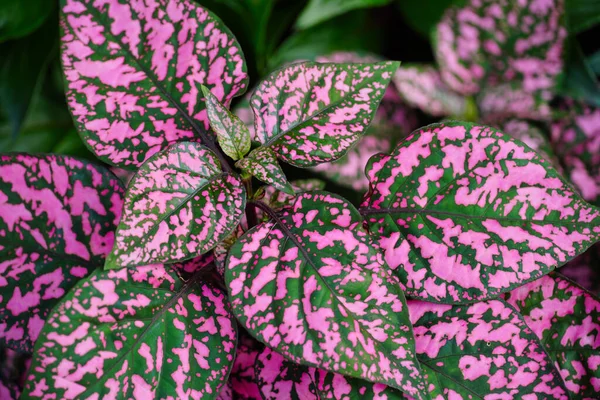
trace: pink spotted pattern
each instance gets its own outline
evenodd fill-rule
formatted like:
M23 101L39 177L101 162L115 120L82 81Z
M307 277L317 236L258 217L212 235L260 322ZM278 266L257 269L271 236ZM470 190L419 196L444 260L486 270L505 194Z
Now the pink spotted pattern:
M140 265L158 262L174 262L188 259L207 252L230 234L240 221L244 211L246 192L238 176L221 172L219 162L213 152L200 144L188 142L182 142L173 145L150 158L132 179L126 192L123 216L118 226L114 247L105 264L110 268Z
M225 381L234 359L236 336L234 321L223 292L195 279L184 282L168 267L155 265L146 267L105 271L99 270L76 286L53 311L39 338L24 392L25 397L30 399L121 398L150 399L198 399L202 397L216 397Z
M480 94L480 109L487 114L506 114L535 117L548 116L550 111L548 104L554 90L563 67L562 53L566 31L564 24L564 0L470 0L463 6L449 8L437 26L435 51L442 78L449 87L462 94Z
M505 299L517 309L523 316L527 324L545 346L546 350L556 366L573 398L584 399L594 399L600 392L600 299L559 274L552 273L504 295Z
M394 76L393 81L403 99L411 106L416 107L433 116L460 116L464 115L466 108L466 101L465 97L451 90L442 80L440 74L434 67L426 65L403 65L396 72Z
M558 159L553 150L548 136L545 131L539 126L527 120L515 119L507 119L501 126L501 131L514 138L524 143L539 154L542 158L551 163L556 170L562 173L562 168Z
M273 148L280 159L295 166L306 167L334 160L342 156L364 133L375 115L377 107L384 94L388 84L398 66L398 62L383 62L372 64L344 64L304 62L285 67L271 74L256 89L250 101L255 117L255 137L264 146Z
M424 388L418 365L414 356L412 335L403 294L396 279L390 275L379 252L373 246L366 232L361 228L362 220L356 209L338 195L316 191L299 194L291 207L284 208L280 214L269 214L270 220L251 229L231 247L227 261L225 276L234 313L242 325L257 339L294 361L321 369L396 387L421 399Z
M50 310L63 295L78 281L103 264L105 256L109 253L114 241L114 228L120 216L122 204L123 190L120 180L103 167L69 157L57 156L33 156L21 154L0 156L0 343L19 350L30 352Z
M552 361L536 337L516 310L502 300L492 300L464 306L443 305L413 300L407 303L414 328L418 358L427 377L431 398L435 400L500 399L552 399L565 400L569 399L568 393Z
M400 280L409 295L436 302L471 302L492 297L537 278L562 265L584 251L600 238L600 212L581 199L554 169L531 149L492 128L463 123L433 124L417 131L398 146L392 154L373 157L366 170L372 186L361 207L361 213L365 216L369 230L385 253L385 260Z
M255 366L256 360L259 354L263 349L264 345L246 334L240 334L235 361L229 378L229 382L236 399L253 400L262 400L258 386L256 382L256 375Z
M236 166L263 182L268 184L280 191L293 195L294 191L286 177L278 162L276 153L270 147L259 147L251 152L247 157L237 162Z
M324 399L349 400L353 399L394 400L405 399L404 395L399 391L379 383L373 383L311 367L304 366L288 361L282 356L269 348L265 348L256 360L257 381L264 399L268 400L287 399L317 400Z
M67 101L78 129L87 145L99 158L111 164L131 169L138 167L149 157L171 143L183 140L201 140L209 146L208 121L200 85L206 85L221 102L227 104L246 89L248 78L241 48L231 33L216 16L189 0L128 1L124 0L64 0L62 4L61 20L62 42L62 61L67 83Z
M596 205L600 205L600 108L591 106L569 99L564 99L558 106L561 116L551 124L551 136L554 147L565 168L567 176L584 198Z

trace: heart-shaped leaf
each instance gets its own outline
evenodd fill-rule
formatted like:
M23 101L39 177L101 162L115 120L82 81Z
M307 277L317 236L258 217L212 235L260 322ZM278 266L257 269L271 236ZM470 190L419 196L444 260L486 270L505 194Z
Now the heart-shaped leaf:
M583 103L577 102L570 99L566 99L559 104L558 108L561 114L551 125L551 136L554 147L565 168L565 172L584 198L596 205L600 205L600 107L591 107Z
M202 85L202 91L205 97L207 112L211 127L215 131L220 146L224 153L234 160L238 160L244 157L250 151L251 145L251 138L249 130L241 119L230 112L224 105L220 103L217 97L211 93L209 89Z
M465 306L434 304L421 301L408 301L409 312L413 323L419 360L430 384L432 399L499 399L520 398L568 399L567 391L553 363L536 337L527 326L521 316L508 304L498 299Z
M381 383L373 383L353 378L311 367L302 366L286 360L283 356L266 347L256 360L256 376L263 398L268 400L287 399L300 399L304 400L315 399L376 399L397 400L406 398L402 393Z
M251 152L247 157L237 162L236 166L249 174L281 191L290 195L294 195L294 189L288 181L278 162L275 152L270 147L259 147Z
M120 181L105 168L69 157L48 155L44 156L32 156L21 154L0 156L0 293L0 343L19 350L30 352L48 314L57 301L80 279L102 264L114 242L114 228L120 216L123 190Z
M505 299L519 311L527 324L545 346L546 350L557 367L565 383L573 398L594 398L600 391L600 299L557 273L552 273L504 295Z
M250 101L255 114L255 136L266 147L272 147L280 159L295 166L306 167L334 160L342 156L365 132L376 113L377 107L393 74L399 66L399 62L383 62L371 64L341 64L305 62L287 66L271 74L257 87Z
M161 0L138 4L123 0L96 1L88 0L62 0L61 26L62 32L62 57L67 86L67 101L80 134L88 146L100 159L111 164L131 169L138 167L149 157L171 143L183 140L199 140L211 147L213 138L207 132L208 122L200 86L205 84L222 103L227 104L246 89L248 78L242 50L233 35L216 16L189 0Z
M482 108L488 112L502 112L508 109L520 117L548 116L550 110L547 103L551 99L563 66L562 50L566 32L564 25L564 0L551 0L543 3L532 0L499 2L492 0L470 0L463 6L456 6L448 9L437 27L435 51L442 78L449 87L464 95L483 92Z
M393 79L394 83L403 99L410 105L418 108L428 114L435 116L462 116L466 113L467 105L466 98L450 89L442 80L440 74L433 66L425 65L404 65L396 71Z
M208 251L232 232L240 221L245 209L246 193L243 185L238 177L221 171L218 159L208 148L196 143L183 142L172 145L149 159L131 180L126 193L123 215L118 227L113 251L106 260L106 268L113 268L148 264L158 262L165 262L169 263L189 259Z
M185 284L170 267L155 265L135 268L105 271L99 270L76 286L53 311L36 344L33 361L22 398L29 399L54 396L58 398L166 398L170 396L182 398L216 397L228 374L233 360L236 343L236 334L233 317L229 309L223 292L199 281L199 273Z
M413 341L404 298L396 279L389 274L379 252L373 247L370 239L361 226L362 220L356 209L341 197L325 192L306 192L298 195L293 205L282 210L280 215L260 203L271 219L251 229L232 246L227 261L225 276L234 313L238 319L254 337L293 361L318 368L396 387L418 398L423 398L424 387L413 351Z
M562 265L583 251L600 238L600 212L583 201L550 165L529 148L492 128L455 122L431 125L415 132L399 145L392 154L373 157L366 169L372 186L361 207L361 213L366 216L369 229L384 250L387 263L397 274L409 295L436 302L471 302L492 297L537 278Z

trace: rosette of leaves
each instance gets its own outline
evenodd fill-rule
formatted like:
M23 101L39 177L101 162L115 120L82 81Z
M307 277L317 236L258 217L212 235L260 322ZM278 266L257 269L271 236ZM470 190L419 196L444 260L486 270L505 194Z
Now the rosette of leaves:
M68 157L16 154L0 156L0 339L4 345L32 355L21 398L282 398L397 398L546 397L591 396L597 388L598 307L595 297L550 272L582 253L600 238L600 211L577 195L551 164L522 143L491 127L455 122L429 126L413 133L388 154L376 154L367 165L368 191L359 210L340 195L323 191L319 181L288 182L279 161L294 167L312 167L342 158L365 136L397 68L397 62L321 63L312 61L289 65L265 77L250 99L256 143L252 149L250 130L228 110L229 101L247 86L243 55L234 37L216 16L188 0L157 1L149 4L115 0L103 1L65 0L61 3L62 47L68 100L77 128L92 152L107 163L134 170L126 189L106 167ZM1 393L18 393L2 379ZM270 186L254 191L254 177Z

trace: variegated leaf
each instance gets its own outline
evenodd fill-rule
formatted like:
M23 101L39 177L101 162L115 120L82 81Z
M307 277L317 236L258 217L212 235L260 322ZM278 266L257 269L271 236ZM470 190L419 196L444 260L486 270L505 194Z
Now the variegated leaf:
M237 162L236 166L247 173L285 193L293 195L294 191L287 179L277 160L277 156L273 150L269 147L259 147L251 152L247 157Z
M262 191L262 193L257 191L256 197L273 209L278 210L284 207L292 205L295 199L295 195L291 195L278 190L272 186L266 186ZM298 193L310 191L319 191L325 189L326 183L318 179L304 179L302 180L297 180L290 182L291 185L295 193Z
M217 97L211 93L207 87L202 86L202 91L205 97L206 106L207 112L211 127L216 133L219 145L224 152L226 154L234 160L238 160L244 157L250 151L251 145L251 138L249 130L240 118L230 112L224 105L220 103Z
M562 168L553 150L548 136L540 126L531 121L515 119L509 119L504 121L501 127L501 131L522 142L534 150L543 158L550 163L558 171L562 173Z
M566 174L573 183L584 199L600 206L600 108L588 106L570 99L565 99L560 104L558 108L561 114L551 125L551 136L554 147L565 168Z
M318 400L319 396L313 378L315 368L304 366L287 361L283 356L266 347L258 356L256 360L256 376L257 384L263 399L268 400L286 399L295 400Z
M30 352L48 314L57 301L73 287L77 281L102 265L114 242L114 228L120 217L123 191L120 181L105 168L69 157L57 156L33 156L21 154L0 156L0 343L19 350Z
M435 116L454 116L461 117L466 114L467 106L466 98L450 89L442 80L440 74L435 67L427 65L404 65L396 71L393 79L394 83L403 99L410 105L418 108L428 114Z
M374 117L379 103L393 74L398 67L399 62L383 62L372 64L337 64L306 62L291 65L274 72L265 79L254 92L250 102L255 114L255 135L263 146L272 148L282 160L295 166L306 167L334 160L342 156L364 133Z
M291 207L285 208L279 215L268 209L270 221L256 226L239 239L230 250L225 275L234 313L243 326L256 338L293 361L318 368L396 387L419 398L424 398L424 389L418 365L414 357L412 335L403 294L396 279L390 275L378 252L361 226L362 220L355 207L337 195L316 191L299 194Z
M223 292L199 281L199 275L184 283L171 268L157 265L128 269L97 271L87 279L80 282L53 311L36 344L33 361L23 395L23 399L52 398L70 399L79 398L122 398L151 399L216 397L225 381L233 362L236 340L234 321Z
M504 295L505 299L519 311L527 324L545 346L546 350L554 362L573 398L582 399L594 399L600 392L600 299L559 274L552 273Z
M255 363L258 356L265 346L248 335L244 333L240 332L236 356L229 379L231 387L236 399L258 400L262 400L259 388L256 381Z
M186 260L208 251L232 232L238 224L244 212L246 197L244 186L237 176L221 171L218 159L208 148L196 143L182 142L173 145L153 156L144 164L130 182L125 197L123 216L117 229L114 247L105 264L105 268L112 268L141 265L157 262L172 262Z
M289 399L295 398L304 400L315 399L374 399L396 400L405 398L402 393L381 383L373 383L310 367L295 364L269 348L265 348L256 361L257 380L263 396L266 400Z
M551 166L528 147L492 128L457 122L430 125L415 132L396 148L392 154L373 157L366 169L372 186L361 207L370 231L384 251L387 264L396 272L409 295L436 302L466 303L493 297L537 278L562 265L582 252L600 238L600 212L582 200Z
M568 393L552 361L536 337L516 310L502 300L492 300L464 306L443 305L413 300L407 303L414 328L418 358L430 384L429 389L434 400L500 399L569 399Z
M551 99L563 66L562 52L566 31L564 24L564 0L551 0L543 2L536 0L511 1L481 0L468 0L464 6L455 6L447 10L437 27L435 50L442 78L449 87L464 95L483 92L480 107L488 113L504 113L508 110L515 116L525 117L548 116L550 111L547 102Z
M83 140L98 157L111 164L131 169L138 167L149 157L171 143L183 140L199 140L211 147L213 139L208 132L208 121L201 92L201 84L208 86L219 101L228 104L233 97L242 93L246 89L248 78L241 48L231 33L216 16L190 0L159 0L151 2L131 2L124 0L62 0L61 26L62 34L62 59L67 85L67 101Z

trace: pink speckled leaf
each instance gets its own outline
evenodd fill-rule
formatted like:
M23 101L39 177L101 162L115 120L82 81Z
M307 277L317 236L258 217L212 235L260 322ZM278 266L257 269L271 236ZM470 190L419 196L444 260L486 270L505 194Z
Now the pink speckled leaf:
M278 190L272 186L265 186L261 192L256 192L255 197L276 210L292 205L295 199L295 195L291 195ZM310 191L319 191L325 189L326 183L318 179L304 179L302 180L297 180L290 182L290 183L293 188L295 193L298 193Z
M551 163L556 170L562 173L562 168L553 150L549 139L549 135L546 134L547 130L542 128L542 125L536 124L532 121L516 119L508 119L503 122L501 129L501 131L524 143L539 154L542 158Z
M209 149L197 143L182 142L172 145L149 159L131 180L126 193L123 215L118 227L113 251L106 260L105 268L113 268L148 264L158 262L170 263L189 259L208 251L230 234L239 223L244 212L246 193L241 180L235 175L221 171L218 159Z
M413 300L407 302L414 328L418 358L427 377L432 398L436 400L499 399L548 399L569 400L568 393L552 361L537 338L516 310L502 300L492 300L464 306L443 305Z
M214 145L212 136L208 132L208 122L200 85L206 85L221 102L228 104L234 96L241 94L247 87L248 77L241 48L227 27L213 14L189 0L159 0L151 2L130 2L126 0L61 0L62 59L67 87L67 101L78 129L85 143L99 158L108 163L130 169L138 167L149 157L171 143L183 140L197 140L210 147Z
M357 210L343 198L326 192L315 191L299 194L292 206L285 208L278 214L260 203L271 219L252 228L231 247L227 262L225 276L234 313L242 325L256 338L295 362L395 387L419 398L424 398L424 388L413 350L414 345L403 293L362 227L362 220Z
M256 363L257 380L262 394L265 400L294 399L308 400L313 399L362 399L397 400L405 398L403 394L397 390L379 383L373 383L310 367L295 364L269 348L265 348L263 352L258 356Z
M183 282L172 268L153 265L131 269L97 271L87 279L79 282L53 311L36 344L33 361L24 391L24 399L55 398L63 399L86 398L121 398L152 399L216 397L225 381L233 362L236 343L235 322L227 304L225 293L200 281L201 275L197 274L187 282Z
M453 116L460 117L465 114L467 107L466 98L450 89L442 80L440 74L433 66L425 65L404 65L396 71L393 81L403 99L410 105L416 107L433 116Z
M387 263L396 273L409 295L436 302L462 303L491 298L537 278L562 265L584 251L600 238L600 211L582 200L553 168L530 148L492 128L465 123L450 122L431 125L415 132L399 145L391 155L379 155L372 158L367 168L371 187L361 207L361 212L366 218L369 230L384 251Z
M560 103L558 108L561 114L551 125L551 136L554 148L565 168L566 174L573 183L584 199L600 206L600 108L576 102L570 99L565 99Z
M551 99L563 66L562 52L566 31L564 24L564 0L524 0L520 1L506 0L468 0L464 6L456 6L447 10L437 27L435 50L442 78L449 87L463 95L482 93L480 104L483 111L501 113L508 111L514 115L523 117L548 116L550 111L547 102Z
M241 331L240 332L235 361L229 378L229 382L236 399L255 400L262 400L258 386L256 382L255 364L259 353L263 350L264 345Z
M244 157L250 151L251 145L251 137L248 128L240 118L230 112L224 105L220 103L217 97L211 93L207 87L202 86L202 91L205 97L206 106L207 112L211 127L217 136L218 142L222 150L230 157L234 160L238 160Z
M552 273L504 295L505 299L519 311L527 324L545 346L546 350L554 362L573 398L592 399L600 393L600 299L559 274Z
M394 73L398 67L399 62L384 62L369 64L342 64L305 62L287 66L269 75L256 89L250 101L255 115L255 136L264 146L272 148L282 160L295 166L306 167L334 160L342 156L365 132L375 115L378 106Z
M102 264L114 242L114 228L120 216L122 203L123 189L120 180L104 168L87 162L64 156L33 156L21 154L0 156L0 343L19 350L30 352L47 315L59 299L80 279Z
M277 160L277 156L273 150L269 147L259 147L251 152L247 157L237 162L236 166L247 173L285 193L293 195L294 191L287 179Z

